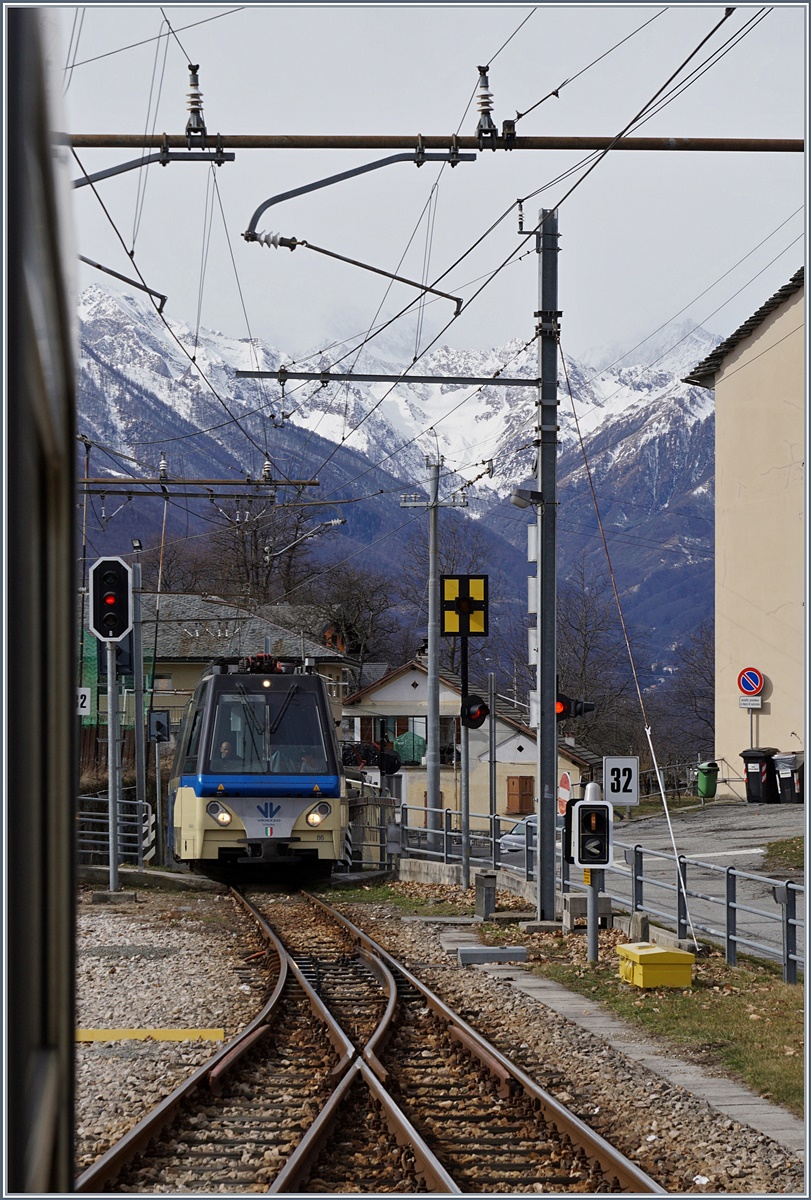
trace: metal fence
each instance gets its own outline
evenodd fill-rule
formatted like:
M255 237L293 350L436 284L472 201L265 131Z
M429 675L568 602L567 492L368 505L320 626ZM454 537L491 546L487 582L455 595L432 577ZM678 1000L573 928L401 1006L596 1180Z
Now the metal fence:
M119 862L135 863L139 869L152 860L156 853L156 822L152 805L148 803L140 804L133 800L122 800L118 813L118 836ZM106 796L79 795L76 818L77 822L77 850L80 863L88 865L109 864L109 802Z
M698 932L723 947L727 963L736 965L739 951L782 963L784 981L796 984L799 970L804 970L804 885L651 849L614 840L615 862L600 871L604 881L600 889L621 911L642 913L657 920L683 940ZM462 862L461 810L416 810L435 813L437 828L427 829L423 823L411 825L408 805L400 804L400 855L424 858L444 863ZM534 829L530 826L525 851L505 857L500 850L501 819L487 814L471 814L470 862L472 867L502 867L529 881L536 878L537 841ZM556 842L556 890L562 894L586 891L586 885L572 876L573 869L563 858L559 825ZM503 824L511 828L515 821L508 819Z
M347 835L345 857L340 869L349 872L369 870L388 870L392 868L395 855L400 852L399 841L394 834L395 801L390 796L378 794L350 803L350 823Z
M739 949L782 962L784 981L797 983L798 967L804 967L804 954L799 949L800 934L804 946L805 918L798 914L798 896L805 898L803 885L729 867L724 867L668 852L657 851L615 840L613 849L623 851L624 865L615 862L603 872L607 880L605 894L631 911L658 917L676 930L679 939L689 939L692 933L704 933L713 941L723 943L726 961L735 966Z

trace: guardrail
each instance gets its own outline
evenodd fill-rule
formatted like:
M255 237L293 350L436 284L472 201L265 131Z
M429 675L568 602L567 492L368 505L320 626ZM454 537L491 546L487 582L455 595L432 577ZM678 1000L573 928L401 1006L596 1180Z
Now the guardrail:
M798 946L799 937L805 938L804 885L651 849L614 840L614 850L623 852L624 866L615 862L600 873L612 881L609 889L604 883L600 890L622 909L654 917L673 929L681 940L690 938L691 928L723 946L727 963L736 966L739 949L782 963L784 982L796 984L799 970L804 970L805 956ZM462 862L461 810L418 808L419 814L436 814L433 829L409 824L409 806L400 804L400 854L447 863ZM471 830L470 859L482 866L503 867L498 841L502 823L511 828L515 821L478 813L470 815L477 827ZM556 850L556 892L585 891L587 886L571 879L571 868L560 852L558 828ZM505 867L528 881L534 879L538 845L531 826L522 863ZM668 864L669 877L653 875L656 863ZM770 928L779 926L780 934L772 943L764 939ZM627 888L622 891L621 880L627 881Z
M629 905L631 911L658 917L673 924L680 939L689 939L691 928L723 942L726 962L736 966L739 947L782 962L784 982L797 983L798 966L804 967L804 956L798 953L798 930L805 930L804 918L797 915L797 896L805 891L803 885L730 867L726 867L614 840L614 849L623 851L627 870L614 864L605 870L605 877L626 878L630 884L630 895L608 890L604 893L619 903ZM779 925L781 929L782 953L755 934L741 932L738 927L739 913L757 918L762 923ZM652 875L645 859L671 863L672 875L670 881ZM646 888L671 897L671 905L663 909L646 897ZM708 889L716 879L720 885L715 892L698 888L691 883L695 872L703 873ZM776 908L760 908L761 897L768 897L770 892ZM746 898L740 894L739 881L750 884ZM722 918L722 929L712 920L715 912Z

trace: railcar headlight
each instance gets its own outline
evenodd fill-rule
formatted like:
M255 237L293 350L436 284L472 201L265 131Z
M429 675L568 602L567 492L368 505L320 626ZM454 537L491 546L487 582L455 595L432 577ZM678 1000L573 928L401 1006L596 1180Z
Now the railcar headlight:
M212 801L207 804L206 809L207 813L223 827L228 826L232 820L232 815L223 805L216 801Z
M321 802L307 814L306 820L308 824L313 827L319 826L331 813L331 806L326 802Z

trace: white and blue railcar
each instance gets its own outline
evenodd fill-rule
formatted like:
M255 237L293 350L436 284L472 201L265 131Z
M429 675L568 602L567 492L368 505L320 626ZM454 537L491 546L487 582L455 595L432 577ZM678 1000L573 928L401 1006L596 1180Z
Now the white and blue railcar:
M286 874L285 867L328 873L344 856L349 815L345 779L329 699L323 680L265 654L239 660L217 660L205 673L186 709L180 731L169 790L174 856L201 872L218 876L255 870L257 877Z

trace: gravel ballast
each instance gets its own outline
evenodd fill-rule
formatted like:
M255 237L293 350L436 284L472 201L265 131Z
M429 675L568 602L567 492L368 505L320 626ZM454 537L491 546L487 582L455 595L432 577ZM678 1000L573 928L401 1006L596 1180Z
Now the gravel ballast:
M804 1171L800 1159L760 1132L722 1116L708 1104L639 1066L593 1035L478 968L459 968L440 943L440 926L428 919L404 921L389 905L343 903L338 892L332 902L417 973L469 1022L508 1054L515 1053L525 1071L672 1193L804 1194ZM77 973L78 1028L223 1028L226 1040L256 1016L266 990L259 961L246 962L261 946L246 916L228 896L214 893L137 891L135 903L91 905L89 890L82 890L79 906ZM169 1042L143 1041L77 1043L77 1173L81 1172L214 1051L217 1043L198 1041Z

